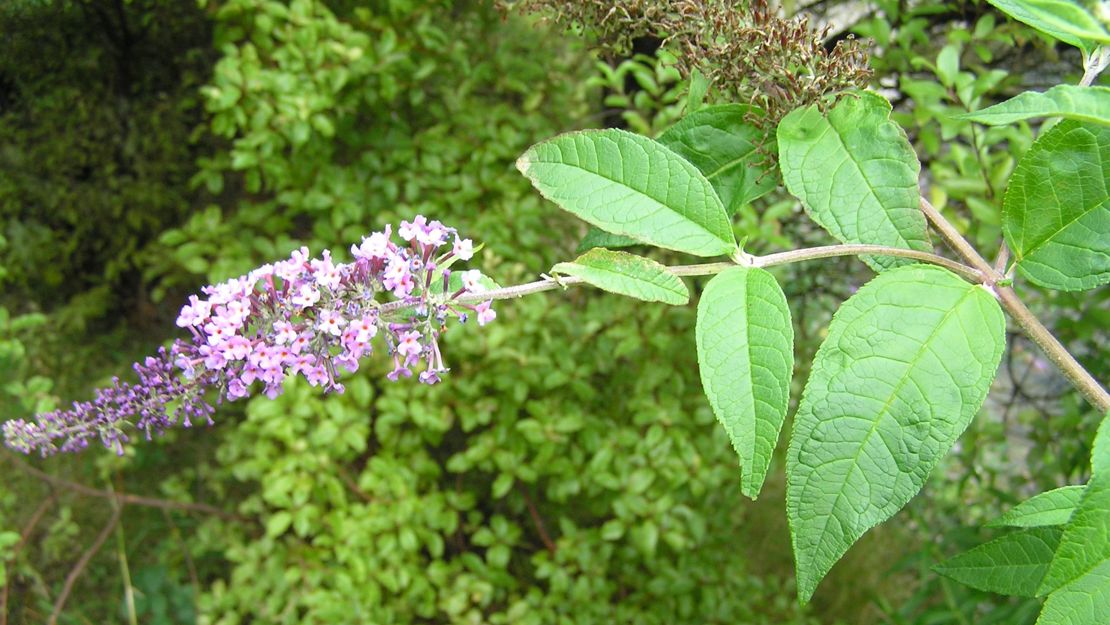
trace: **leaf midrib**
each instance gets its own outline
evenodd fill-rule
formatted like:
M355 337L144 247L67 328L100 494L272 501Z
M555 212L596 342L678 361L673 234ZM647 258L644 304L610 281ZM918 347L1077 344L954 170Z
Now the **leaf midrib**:
M1085 569L1080 573L1071 577L1057 588L1052 590L1049 595L1057 590L1065 588L1088 575L1093 571L1110 561L1110 554L1106 557L1104 557ZM1052 572L1051 562L1049 568L1046 572L1046 580ZM1067 536L1067 530L1061 538L1061 546L1063 545L1063 541ZM1082 500L1077 509L1077 514L1082 508ZM1110 492L1110 482L1105 488ZM1085 490L1084 498L1088 496ZM1099 477L1097 473L1093 479ZM1091 485L1088 482L1088 487Z
M1022 249L1029 233L1027 226L1032 211L1028 210L1031 204L1029 189L1021 188L1022 213L1020 217L1020 231L1015 235L1008 219L1004 225L1005 231L1014 241L1015 262L1019 263L1050 242L1059 234L1106 202L1110 197L1104 181L1103 188L1103 198L1090 207L1060 226L1056 231L1049 234L1026 250ZM1031 150L1038 150L1049 152L1064 144L1065 138L1074 132L1083 131L1093 142L1094 152L1098 159L1100 168L1105 174L1106 168L1102 161L1102 144L1099 140L1098 134L1082 126L1076 125L1063 132L1058 138L1053 136L1053 144L1039 147L1035 144ZM1061 210L1064 205L1055 186L1049 185L1055 204L1055 210ZM1025 169L1020 169L1021 162L1014 175L1021 173L1028 179L1035 176L1031 165ZM1006 212L1006 201L1004 201L1003 211ZM1049 168L1046 163L1044 169ZM1052 130L1061 129L1057 127Z
M706 179L711 181L716 177L728 170L733 168L742 163L754 152L754 147L753 149L719 167L710 174L706 174Z
M596 271L617 276L624 279L647 284L673 294L688 297L688 294L677 289L673 289L664 283L659 283L653 282L645 278L632 276L628 274L617 271L611 269L588 265L583 263L571 262L566 265L582 267L594 271ZM674 275L669 273L665 273L660 276L665 278L668 275Z
M1050 243L1054 243L1056 238L1077 222L1091 214L1091 213L1104 207L1110 200L1110 193L1108 193L1104 185L1102 196L1093 206L1082 211L1071 219L1061 224L1060 228L1043 239L1024 252L1018 251L1018 262L1029 258L1037 251ZM1101 154L1101 150L1096 150L1100 163L1102 159ZM1058 205L1057 208L1062 209L1063 205L1057 196ZM1026 219L1023 218L1023 230ZM1029 210L1025 210L1027 215Z
M629 185L625 182L579 165L573 165L565 162L537 159L530 159L529 170L533 164L540 164L560 166L579 170L625 188L684 218L715 239L724 243L728 246L734 245L735 241L724 239L719 234L712 231L706 226L693 219L660 200L644 192ZM726 214L723 205L715 192L704 194L709 204L713 204L714 199L722 215ZM694 179L703 175L690 165L695 171L687 171ZM552 145L557 149L562 150L558 145ZM635 144L637 148L643 149L641 145ZM708 191L713 191L710 184ZM576 153L579 148L575 144ZM669 149L659 144L663 149ZM624 159L622 154L622 169ZM636 236L625 234L634 238ZM539 156L537 152L533 155ZM677 155L678 159L683 158Z
M900 379L898 384L887 399L868 432L861 441L853 458L849 475L859 466L858 460L869 439L877 430L880 423L889 413L889 407L901 389L911 377L910 373L914 369L912 364L907 369L907 374ZM971 286L949 311L945 315L922 343L920 348L910 362L917 363L925 349L935 337L939 331L974 291L975 286ZM848 481L846 476L838 489L836 498L833 503L831 513L827 515L817 542L818 546L824 543L830 521L841 500Z
M865 173L860 163L849 149L845 140L839 129L832 122L831 116L828 118L823 118L827 123L829 128L835 131L835 135L848 158L852 162L860 176L866 184L869 194L882 209L883 214L891 225L897 238L902 242L907 249L915 249L910 243L909 239L906 239L890 217L889 213L874 191L874 186L872 182ZM857 217L856 223L857 237L855 238L862 240L858 235L860 221ZM888 119L881 122L884 124L894 123ZM830 202L833 200L830 195ZM857 207L857 216L859 211Z

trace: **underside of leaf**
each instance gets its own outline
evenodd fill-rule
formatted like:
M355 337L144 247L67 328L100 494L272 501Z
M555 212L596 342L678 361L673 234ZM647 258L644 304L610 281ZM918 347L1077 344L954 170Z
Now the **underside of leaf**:
M787 460L788 487L787 506L797 566L800 598L807 600L827 571L865 531L893 516L919 491L932 469L967 426L980 407L998 367L1005 342L1005 325L1000 306L984 288L967 283L943 268L915 265L883 272L842 305L830 325L828 335L819 350L795 420Z

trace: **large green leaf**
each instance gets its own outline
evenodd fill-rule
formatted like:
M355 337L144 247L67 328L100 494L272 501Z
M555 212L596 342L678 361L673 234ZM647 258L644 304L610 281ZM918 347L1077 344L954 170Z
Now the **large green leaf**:
M1090 570L1088 574L1049 595L1036 625L1105 625L1110 622L1110 559ZM1110 516L1110 509L1104 513Z
M680 278L669 272L665 266L655 261L628 253L594 248L573 261L556 264L551 271L580 278L587 283L604 290L646 301L655 301L675 305L685 305L689 299L689 292Z
M1097 44L1110 44L1110 37L1103 25L1082 6L1070 0L987 0L993 5L1011 17L1064 42L1088 51L1094 50Z
M567 133L533 146L518 159L517 167L544 196L564 209L609 232L628 236L643 242L700 256L729 255L735 250L736 244L729 218L709 181L693 165L657 141L621 130L611 129Z
M957 117L989 125L1003 125L1038 117L1061 117L1107 125L1110 124L1110 87L1082 87L1070 85L1058 85L1043 92L1024 92L1004 102Z
M1037 625L1104 625L1110 622L1110 448L1110 412L1108 412L1096 435L1092 453L1092 477L1085 489L1076 510L1064 531L1063 537L1040 589L1041 593L1050 592Z
M732 215L742 206L764 195L777 186L777 178L771 171L768 159L757 151L758 147L767 140L767 133L748 121L749 116L764 115L758 108L739 104L725 104L706 107L688 115L658 137L658 141L695 165L712 184L728 213Z
M1046 287L1067 290L1087 289L1110 282L1110 198L1106 180L1110 173L1110 127L1065 120L1042 135L1018 163L1005 194L1003 205L1003 222L1006 241L1014 253L1018 269L1032 281Z
M1077 485L1059 488L1038 494L1019 504L988 524L988 527L1035 527L1063 525L1067 523L1079 502L1085 486Z
M1037 625L1104 625L1110 622L1110 472L1103 471L1093 475L1086 488L1078 508L1067 526L1039 592L1049 594Z
M1029 597L1037 596L1037 590L1052 560L1062 532L1059 528L1033 528L1008 534L960 554L934 567L935 571L973 588L1005 595Z
M925 251L932 249L928 242L926 221L920 209L920 195L918 187L919 162L902 129L888 118L892 107L884 98L869 91L846 95L826 116L815 106L795 110L782 119L778 128L780 166L787 189L801 201L812 218L841 242L883 245ZM908 264L906 260L890 257L864 258L876 269Z
M862 288L840 307L817 354L795 420L787 458L787 506L797 567L800 598L808 600L822 576L866 530L891 517L919 491L936 462L946 453L977 412L995 375L1005 343L1005 322L995 298L984 288L963 281L945 269L915 264L883 273Z
M793 362L793 331L788 307L783 292L771 274L759 268L735 267L720 273L709 282L699 301L696 334L699 367L704 390L718 421L723 425L738 456L742 470L741 490L747 497L756 498L764 481L787 409Z
M1059 547L1041 587L1041 594L1053 591L1079 579L1094 569L1110 560L1110 473L1095 473L1084 490L1078 507L1066 527Z

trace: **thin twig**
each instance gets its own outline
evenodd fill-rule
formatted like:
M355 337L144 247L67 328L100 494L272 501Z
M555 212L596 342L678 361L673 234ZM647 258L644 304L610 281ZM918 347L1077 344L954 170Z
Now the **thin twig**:
M97 553L115 528L121 517L123 506L117 505L113 507L112 516L96 538L94 542L84 553L67 576L62 590L55 602L48 624L55 625L77 580L83 572L88 563Z
M1003 278L970 244L942 214L922 197L920 205L924 214L956 254L987 277L985 284L995 292L1003 308L1024 332L1096 410L1103 414L1110 410L1110 394L1074 357L1052 334L1028 308L1011 287L997 285Z
M522 484L518 483L518 489L521 493L524 499L530 515L537 532L541 540L549 552L553 555L557 552L557 547L547 532L545 525L534 502L527 492L527 488Z
M57 498L56 494L51 494L42 501L33 513L21 532L19 541L14 545L10 557L14 558L29 539L32 532L46 512L55 502Z
M358 483L348 471L341 465L335 463L334 467L341 480L347 488L351 492L367 503L377 503L376 499L359 487Z
M2 455L18 469L49 484L66 489L81 495L96 497L117 501L122 504L156 508L184 510L214 515L229 520L245 521L244 517L228 512L207 504L161 499L125 493L120 493L97 489L83 484L48 474L15 457L10 452L6 452Z
M56 495L52 494L40 502L21 532L19 541L14 545L9 559L14 560L29 539L35 528L46 512L56 501ZM0 625L7 625L8 619L8 598L13 575L9 574L0 593Z
M988 199L994 200L996 194L991 180L989 171L983 158L982 149L980 142L980 136L977 128L977 124L972 123L970 126L977 163L979 166L980 172L986 187ZM968 113L972 112L970 108L965 106Z
M923 196L920 201L920 206L926 217L942 237L947 245L962 259L971 266L981 272L987 277L998 277L991 266L947 219L927 200Z
M753 257L753 265L759 267L766 267L810 260L844 256L873 255L890 256L910 259L937 265L950 270L973 282L979 283L983 277L981 271L929 252L883 246L858 244L860 245L835 245L800 249L777 253L759 257Z
M846 244L806 248L762 256L744 255L745 263L757 267L767 267L823 258L864 255L901 257L942 266L977 284L983 279L981 273L970 267L932 253L915 250L874 245L850 245ZM583 279L573 276L565 276L557 279L548 277L537 281L475 293L463 294L452 301L457 303L466 304L495 300L512 299L584 283ZM732 262L717 262L700 264L669 266L667 270L678 277L713 275L738 265ZM381 312L389 312L410 306L402 301L386 303L380 308Z

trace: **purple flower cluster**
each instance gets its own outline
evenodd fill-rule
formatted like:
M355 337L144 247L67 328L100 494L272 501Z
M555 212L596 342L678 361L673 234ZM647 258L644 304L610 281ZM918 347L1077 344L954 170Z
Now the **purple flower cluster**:
M305 246L293 252L289 259L260 267L247 275L201 289L205 297L191 296L177 318L177 325L190 333L190 340L176 340L170 348L133 366L139 381L133 385L116 379L90 402L75 402L72 408L36 415L34 424L18 419L3 424L6 445L21 452L47 454L82 450L95 438L120 454L128 437L123 429L131 423L148 438L176 424L191 426L194 421L210 421L215 408L206 398L214 392L216 401L243 399L259 388L271 399L281 394L285 378L298 375L328 391L343 392L340 373L357 371L361 359L373 351L372 341L379 336L394 364L388 379L410 378L417 369L420 382L434 385L447 370L437 341L452 316L465 323L471 313L482 326L496 317L489 300L481 301L485 278L476 270L452 272L449 268L457 260L469 260L475 252L473 243L437 221L418 216L411 222L402 222L397 233L404 243L394 244L390 226L352 246L353 263L335 263L327 250L313 259Z

